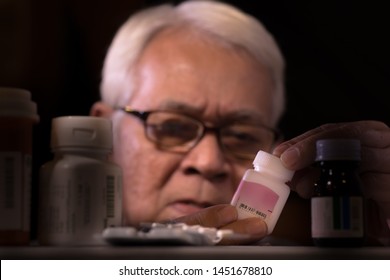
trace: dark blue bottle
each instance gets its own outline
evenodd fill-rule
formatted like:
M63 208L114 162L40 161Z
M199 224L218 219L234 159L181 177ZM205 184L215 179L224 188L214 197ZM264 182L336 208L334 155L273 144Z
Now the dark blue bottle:
M312 228L312 237L315 245L323 247L353 247L362 246L364 242L364 201L362 191L362 186L358 172L358 167L361 157L359 140L353 139L323 139L316 142L316 165L320 168L321 172L319 179L315 184L315 193L311 200Z

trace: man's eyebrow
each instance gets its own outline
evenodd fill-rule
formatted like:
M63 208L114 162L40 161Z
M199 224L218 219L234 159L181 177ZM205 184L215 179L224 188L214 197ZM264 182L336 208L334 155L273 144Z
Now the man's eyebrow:
M229 112L223 115L219 116L222 122L239 122L255 124L266 124L266 119L264 118L264 114L258 111L251 110L247 109L244 109L240 111ZM202 109L192 106L186 103L183 103L171 100L169 100L162 103L159 107L159 109L166 110L172 110L186 113L192 115L198 115L202 113Z
M188 104L175 101L171 100L167 100L169 101L162 102L162 103L159 107L159 109L166 110L172 110L186 112L193 114L201 113L203 111L199 108L195 107Z
M266 120L261 112L250 110L240 110L242 111L228 113L224 117L223 115L224 121L230 121L247 123L256 124L266 124Z

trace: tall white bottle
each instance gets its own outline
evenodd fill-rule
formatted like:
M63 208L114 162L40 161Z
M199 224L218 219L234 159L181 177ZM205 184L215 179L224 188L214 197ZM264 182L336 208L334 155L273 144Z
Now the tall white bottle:
M101 234L106 227L115 226L120 226L122 221L122 200L121 189L122 173L120 167L108 161L108 156L112 150L112 126L110 121L104 118L81 116L68 116L53 119L52 124L51 143L54 159L41 167L40 174L40 202L38 240L41 245L93 245L102 243Z

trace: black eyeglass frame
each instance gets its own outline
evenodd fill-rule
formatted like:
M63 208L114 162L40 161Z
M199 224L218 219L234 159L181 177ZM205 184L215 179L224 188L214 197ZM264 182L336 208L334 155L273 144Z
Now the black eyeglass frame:
M217 126L215 127L206 125L205 123L198 119L194 117L181 112L172 111L166 110L159 110L141 111L135 110L128 106L124 107L120 107L116 109L136 117L143 122L145 128L146 124L148 118L150 114L158 112L164 112L177 114L185 116L196 121L202 125L203 129L202 133L194 143L193 145L195 146L197 142L201 140L207 132L212 132L219 136L216 136L220 145L225 148L225 146L221 143L219 130L224 126ZM269 131L273 134L273 139L272 143L276 143L282 137L281 132L277 129L272 128L262 124L257 126L264 128ZM155 142L155 140L150 138L146 132L146 128L145 130L145 135L150 141ZM245 159L252 159L252 158L245 157ZM239 157L237 154L235 157ZM244 159L242 156L241 159Z

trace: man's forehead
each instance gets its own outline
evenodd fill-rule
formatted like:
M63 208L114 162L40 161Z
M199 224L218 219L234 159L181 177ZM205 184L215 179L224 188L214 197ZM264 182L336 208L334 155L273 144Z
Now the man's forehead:
M195 36L184 33L188 29L184 28L168 28L161 31L154 37L144 51L138 63L137 83L139 91L135 91L133 96L137 101L137 106L147 106L143 110L168 109L188 113L197 117L205 118L210 121L237 120L268 123L270 118L269 113L270 104L269 93L269 82L266 68L256 62L241 50L222 47L214 41L204 41L203 36L200 40ZM192 44L188 44L192 40L197 40Z

